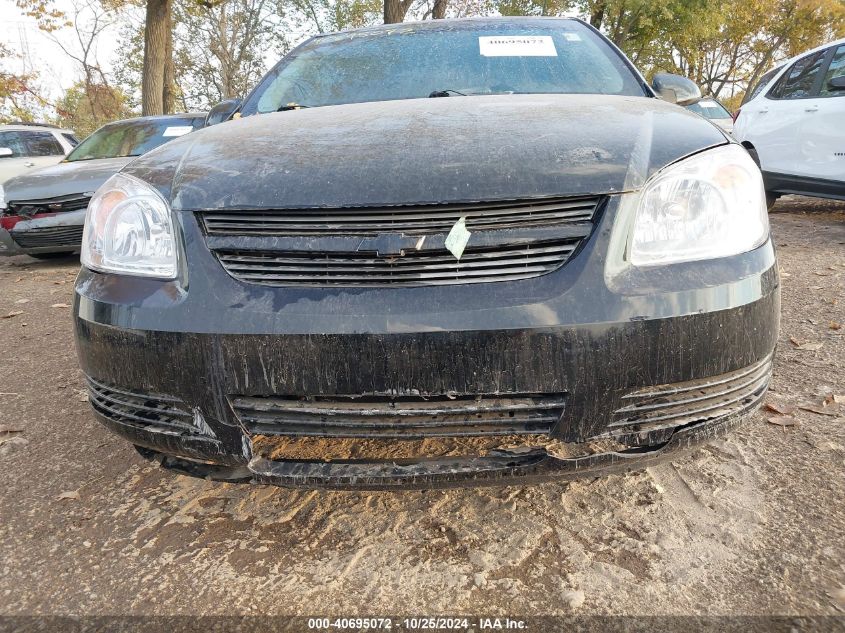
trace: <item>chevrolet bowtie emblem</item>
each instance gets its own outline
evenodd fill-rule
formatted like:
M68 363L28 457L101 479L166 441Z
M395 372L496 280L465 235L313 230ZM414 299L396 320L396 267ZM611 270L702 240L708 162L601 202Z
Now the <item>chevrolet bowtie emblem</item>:
M375 236L362 239L357 249L358 252L376 252L379 257L403 256L406 249L420 248L424 240L420 237L408 236L393 233L391 234L382 234Z

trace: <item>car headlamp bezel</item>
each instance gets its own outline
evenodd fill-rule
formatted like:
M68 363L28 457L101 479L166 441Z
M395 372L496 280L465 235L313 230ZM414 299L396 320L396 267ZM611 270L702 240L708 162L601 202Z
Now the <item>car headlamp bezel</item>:
M179 276L180 250L176 225L171 207L155 188L139 179L124 173L118 173L111 177L97 190L89 203L83 233L81 261L86 268L103 273L136 276L164 280L173 280ZM136 251L130 255L125 255L127 251Z
M704 150L664 167L650 178L639 192L636 210L629 234L626 257L630 264L641 268L730 257L758 248L769 239L768 213L762 176L755 162L742 146L733 143Z

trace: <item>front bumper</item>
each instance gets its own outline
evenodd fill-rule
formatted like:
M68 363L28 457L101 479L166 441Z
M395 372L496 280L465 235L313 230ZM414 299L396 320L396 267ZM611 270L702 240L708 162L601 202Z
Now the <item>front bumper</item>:
M81 249L82 234L86 213L86 209L57 214L45 215L19 220L10 231L0 225L0 256L11 256L27 254L73 252Z
M231 481L258 481L290 486L358 488L457 486L514 481L537 481L635 469L733 428L759 406L768 384L779 322L779 284L773 244L724 260L667 266L651 271L635 270L613 261L614 219L622 212L618 197L609 203L592 237L564 268L536 279L480 285L410 288L272 288L249 285L229 277L206 248L194 216L180 214L188 265L184 278L169 283L81 271L75 302L77 345L82 368L91 380L91 398L100 421L170 467L195 475ZM492 424L527 436L484 451L363 458L354 455L283 457L256 448L267 437L295 434L332 440L339 433L363 444L375 440L390 447L446 420L453 425ZM547 427L538 426L539 408L556 399L555 421ZM407 408L430 414L434 414L409 431ZM529 418L529 426L508 426L512 410ZM378 408L397 407L393 420ZM348 416L337 414L343 406L352 407Z

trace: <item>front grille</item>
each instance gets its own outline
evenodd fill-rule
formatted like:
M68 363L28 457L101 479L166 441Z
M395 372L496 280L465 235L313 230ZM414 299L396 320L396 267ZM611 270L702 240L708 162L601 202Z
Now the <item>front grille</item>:
M19 201L21 200L11 201L8 203L9 215L31 216L36 214L49 213L59 213L86 209L91 197L83 194L73 194L69 195L50 198Z
M12 238L21 248L29 248L81 246L83 233L83 225L77 226L64 226L36 228L9 232Z
M204 224L208 235L250 235L273 236L298 235L333 235L344 234L367 235L393 232L420 235L447 233L459 218L465 217L468 230L473 231L591 222L598 201L595 197L586 198L525 201L508 201L468 204L308 209L224 211L203 213Z
M231 400L233 408L246 429L252 434L321 437L377 438L411 439L416 438L540 434L548 434L561 417L564 406L564 394L493 394L481 396L392 397L386 396L318 396L303 398L232 396Z
M131 391L98 382L88 377L89 401L96 412L109 419L119 423L154 432L181 435L187 434L197 435L202 433L193 422L193 415L179 399L168 396Z
M354 286L381 285L438 285L478 283L524 279L551 272L562 265L577 247L578 239L554 242L540 242L525 246L496 248L468 248L458 262L452 255L439 252L414 252L393 258L382 258L366 253L286 252L217 252L218 257L225 270L235 278L254 283L277 286L300 285L331 285Z
M744 369L708 378L647 388L624 396L629 403L615 412L613 421L609 426L611 435L626 436L629 440L647 436L652 443L662 433L668 438L675 429L688 424L737 414L752 408L761 401L770 381L772 369L772 355Z
M274 286L413 286L461 284L519 280L540 276L562 267L592 230L594 217L601 197L518 201L500 201L484 203L360 208L206 212L201 213L208 244L230 276L245 282ZM458 260L445 247L446 236L459 218L464 218L472 237Z

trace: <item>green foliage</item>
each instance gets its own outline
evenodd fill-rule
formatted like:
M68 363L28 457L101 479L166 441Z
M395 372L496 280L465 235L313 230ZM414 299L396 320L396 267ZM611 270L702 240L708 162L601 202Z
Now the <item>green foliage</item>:
M88 85L83 81L79 81L66 91L62 99L55 104L57 115L56 123L74 130L80 138L84 138L98 128L108 122L129 117L134 115L128 106L126 96L119 90L103 84L95 83Z

